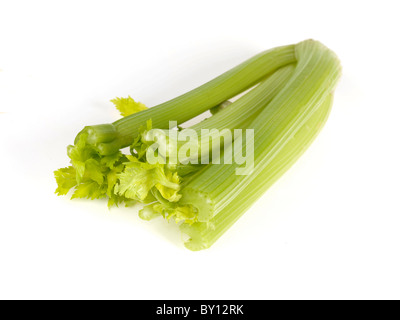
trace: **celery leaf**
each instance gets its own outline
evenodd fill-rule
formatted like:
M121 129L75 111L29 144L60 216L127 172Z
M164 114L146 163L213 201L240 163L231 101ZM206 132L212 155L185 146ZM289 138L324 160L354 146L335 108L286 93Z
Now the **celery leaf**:
M124 117L147 109L147 108L143 103L134 101L134 99L129 96L127 97L129 98L116 98L111 100L111 101L120 112L120 114Z

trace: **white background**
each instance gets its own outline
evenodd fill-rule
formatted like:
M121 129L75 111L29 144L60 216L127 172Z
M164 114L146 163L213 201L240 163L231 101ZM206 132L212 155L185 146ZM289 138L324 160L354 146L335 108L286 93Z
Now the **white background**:
M1 1L0 8L0 196L0 298L155 299L347 299L400 298L399 118L399 31L400 26L396 1L81 1ZM116 96L131 96L149 106L153 106L194 88L263 50L300 41L309 38L318 39L336 52L343 63L343 75L336 92L332 113L324 130L309 150L210 250L192 253L183 247L177 227L164 221L144 222L137 217L137 209L123 208L108 210L104 201L71 200L53 194L56 186L52 171L67 164L66 147L84 125L112 122L120 117L109 101Z

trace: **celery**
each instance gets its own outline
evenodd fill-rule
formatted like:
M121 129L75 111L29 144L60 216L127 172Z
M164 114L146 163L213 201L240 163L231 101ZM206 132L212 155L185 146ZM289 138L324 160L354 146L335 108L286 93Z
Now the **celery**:
M100 154L106 155L115 153L120 149L130 145L134 140L140 127L145 124L148 119L151 119L154 127L159 128L168 128L169 120L173 120L180 124L212 108L230 98L250 88L255 85L269 74L275 71L281 67L295 62L294 49L294 45L288 45L263 52L246 61L205 84L195 89L176 98L144 111L125 117L111 124L91 126L85 128L83 132L89 132L87 143L95 147ZM77 143L82 134L81 132L76 138L75 143Z
M340 75L340 64L334 53L318 42L309 40L297 44L277 48L261 53L202 86L174 99L149 109L130 97L111 100L124 117L113 123L85 127L77 136L74 145L67 148L72 165L54 172L58 186L56 193L63 195L75 188L72 198L109 198L109 206L123 203L127 205L137 202L148 204L139 212L140 217L147 220L160 216L180 224L181 231L191 238L184 244L191 250L208 249L252 204L261 194L289 168L311 143L321 129L328 116L332 101L332 93ZM241 164L195 164L209 154L210 148L209 142L219 141L220 137L213 137L210 133L190 146L196 150L195 157L176 163L176 153L188 146L176 138L176 131L167 130L170 120L180 124L209 109L212 116L179 133L184 134L192 129L199 134L205 129L217 129L232 132L236 129L254 129L254 136L245 137L246 152L253 152L246 147L254 145L254 153L245 155L254 157L254 168L242 175L237 175L238 171L244 171ZM217 159L221 163L228 154L242 155L242 151L234 148L240 137L231 136L221 145L217 143L217 151L221 152ZM153 163L149 161L148 153L153 147L154 140L168 142L164 148L159 147L156 152L165 162ZM250 88L253 88L233 103L227 100ZM123 154L120 149L130 145L131 155Z
M294 65L289 65L281 68L264 80L257 86L233 103L230 103L228 108L222 108L211 117L204 120L188 128L195 130L199 137L203 129L228 129L230 130L242 128L247 128L247 125L257 118L260 113L283 88L292 74L294 69ZM219 140L219 137L213 137L211 134L205 135L203 133L201 142L192 147L198 148L198 157L201 158L203 153L210 150L215 140ZM169 134L170 130L158 130L156 135L158 140L166 140L171 149L176 149L178 152L181 146L187 142L175 141ZM153 143L153 138L149 139L144 131L141 142L146 143ZM164 158L169 156L167 150L160 150ZM206 144L200 144L205 142Z

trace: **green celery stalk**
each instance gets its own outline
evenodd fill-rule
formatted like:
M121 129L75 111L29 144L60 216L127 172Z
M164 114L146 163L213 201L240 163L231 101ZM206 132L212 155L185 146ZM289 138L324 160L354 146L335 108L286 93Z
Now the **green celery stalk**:
M251 184L246 185L236 196L237 200L229 202L215 217L208 222L198 222L191 225L183 223L180 227L181 231L190 238L184 244L189 249L195 251L207 249L221 237L251 206L265 191L289 169L311 144L317 136L324 125L329 115L333 99L332 93L330 94L323 103L310 117L274 158L267 167L257 173Z
M272 49L261 53L246 61L203 85L176 98L151 108L123 118L111 124L97 125L85 127L77 136L74 143L78 143L80 137L85 136L86 143L94 147L100 154L105 155L113 154L122 148L132 144L139 131L140 127L146 124L147 120L151 119L154 128L167 129L170 120L175 120L179 124L191 119L196 116L254 86L264 78L281 67L295 62L294 49L294 45L289 45Z
M255 136L254 145L254 159L255 169L250 175L236 175L237 164L225 165L212 165L208 166L187 183L181 191L182 197L180 203L184 205L191 205L197 213L199 222L206 222L210 220L232 202L237 204L246 201L237 195L247 186L252 184L254 189L259 187L252 183L260 173L272 163L274 159L304 123L322 103L334 88L340 76L341 69L339 61L334 53L317 41L307 40L296 45L295 50L297 61L296 69L291 78L284 88L259 115L250 126L254 131Z
M202 158L202 154L206 152L211 155L211 148L216 140L220 140L219 136L201 134L204 129L216 129L221 130L225 129L234 130L232 129L246 128L248 124L255 120L260 113L284 87L287 82L290 78L294 70L294 64L282 67L269 76L254 88L222 110L210 117L188 128L196 131L198 138L201 135L201 141L197 141L193 147L198 149L198 158ZM159 153L166 158L170 155L168 152L174 153L174 157L176 157L176 151L179 151L180 147L186 144L186 141L177 141L175 137L170 137L170 130L158 130L155 132L153 131L152 137L147 140L147 132L142 133L142 140L146 143L152 144L155 139L165 141L168 146L166 150L159 149ZM201 142L206 142L203 146ZM224 145L221 142L220 147ZM184 129L181 134L184 134Z

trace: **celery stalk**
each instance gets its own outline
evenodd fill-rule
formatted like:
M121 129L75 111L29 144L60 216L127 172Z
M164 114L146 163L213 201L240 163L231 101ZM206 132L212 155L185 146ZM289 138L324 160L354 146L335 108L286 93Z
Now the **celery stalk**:
M176 98L151 108L120 119L112 124L91 126L85 128L75 139L76 144L83 133L90 131L87 143L94 146L100 154L106 155L116 153L119 149L131 145L138 133L139 128L146 124L147 120L151 119L154 127L163 129L167 129L169 124L169 120L173 120L180 124L206 111L228 99L233 97L255 85L268 75L281 67L295 62L294 49L294 45L290 45L272 49L261 53L246 61L203 85Z
M202 130L207 129L216 129L221 130L225 129L234 130L232 129L246 128L248 124L255 120L260 113L284 87L294 71L294 64L283 67L279 69L259 84L236 101L232 103L226 108L220 111L211 117L191 126L189 129L196 131L198 138L201 135L201 142L197 141L193 147L198 149L198 158L202 158L202 154L206 152L211 155L211 148L216 140L220 140L220 136L214 136L211 134L201 134ZM169 157L168 151L174 152L174 157L181 146L186 144L186 141L177 141L175 137L170 137L170 130L157 130L151 138L147 138L147 132L142 133L142 139L144 143L153 143L154 135L159 140L165 141L168 146L167 150L159 150L159 152L165 159ZM224 146L221 142L220 147ZM202 142L206 142L203 146ZM181 133L184 134L185 130Z
M250 126L254 131L255 135L254 148L254 159L255 167L254 172L248 175L239 176L235 174L239 165L235 164L229 165L213 165L209 166L187 184L183 189L180 203L193 206L198 213L198 221L205 222L210 220L231 202L242 202L238 194L256 178L258 174L268 166L302 125L320 105L334 88L340 76L340 64L335 54L320 43L309 39L296 45L295 52L298 62L293 75L285 87L258 116Z
M180 228L183 233L189 236L189 239L185 242L185 246L189 249L195 251L208 248L214 243L241 217L262 194L291 167L310 145L317 136L324 125L329 115L333 99L332 93L330 94L323 103L310 117L267 166L256 175L251 184L247 185L235 196L237 200L229 202L215 217L208 222L198 222L191 225L187 224L181 224Z

